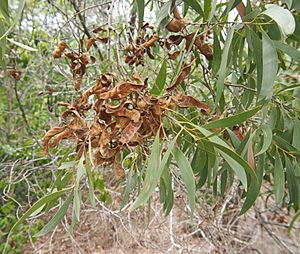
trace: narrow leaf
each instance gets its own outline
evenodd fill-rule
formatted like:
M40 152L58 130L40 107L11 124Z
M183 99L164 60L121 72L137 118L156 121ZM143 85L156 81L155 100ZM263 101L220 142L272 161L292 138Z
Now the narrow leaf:
M66 192L72 188L68 188L59 191L53 192L47 195L40 199L30 208L25 212L22 216L13 226L10 231L10 234L14 232L20 224L24 222L30 215L40 207L47 203L56 199L63 195Z
M19 47L23 48L23 49L31 51L37 51L37 49L31 47L23 44L19 42L14 41L13 39L7 38L7 40L16 45Z
M285 182L285 176L283 167L280 155L279 154L278 150L276 150L275 156L274 175L274 191L276 199L276 203L280 205L284 196Z
M204 15L203 10L201 6L197 0L183 0L183 2L189 6L199 14L202 16Z
M265 32L262 33L263 49L263 72L262 85L260 93L261 94L259 95L268 100L271 99L273 92L273 84L276 77L278 64L278 61L276 49L273 42L268 36Z
M290 56L291 58L299 63L300 63L300 51L297 49L281 42L279 41L273 41L274 44L276 48L282 51L286 54Z
M222 128L233 126L236 124L241 123L245 121L256 114L261 108L261 106L259 106L253 109L236 115L213 121L203 126L205 129Z
M160 95L164 89L166 81L166 68L167 64L166 60L164 60L159 72L155 81L155 84L151 90L151 94L156 95Z
M215 103L217 104L219 101L222 95L224 87L224 84L226 76L227 70L227 66L229 51L231 44L235 28L235 26L232 26L227 35L222 55L220 67L218 74L218 80L216 85L217 87L217 92L216 99Z
M297 211L299 209L300 201L300 177L298 177L295 175L294 168L291 162L289 157L285 155L286 171L286 177L288 185L288 189L290 198L290 203L292 203L294 208Z
M148 163L147 168L143 189L142 189L140 194L135 202L132 206L132 210L140 206L149 200L149 199L158 183L162 173L166 165L177 138L178 136L174 139L168 148L168 149L164 155L164 156L161 162L160 160L160 156L159 137L159 131L155 139L154 143L152 147L151 152Z
M70 194L63 204L55 214L52 218L43 228L43 229L36 234L35 237L39 237L44 235L53 230L60 222L65 215L73 198L73 192L70 193Z
M180 170L183 181L187 190L189 205L191 209L191 213L193 214L194 213L195 203L195 194L196 190L195 181L192 168L189 162L180 149L176 148L174 148L174 156L176 160L178 166Z
M5 33L0 37L0 41L4 38L11 32L15 25L18 21L21 16L23 10L25 5L25 0L20 0L19 3L16 15L11 25Z
M143 24L144 16L145 3L144 0L137 0L138 17L139 24L139 28L141 28Z

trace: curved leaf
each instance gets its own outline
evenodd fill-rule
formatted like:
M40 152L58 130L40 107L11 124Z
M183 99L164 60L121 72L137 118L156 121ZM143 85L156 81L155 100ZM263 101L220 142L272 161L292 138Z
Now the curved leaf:
M257 156L261 154L262 154L267 151L270 146L272 142L272 136L273 138L272 129L270 126L270 125L265 124L261 126L261 127L263 134L263 145L261 149L256 155Z
M267 4L266 6L266 10L262 13L273 19L278 25L284 34L287 35L293 34L293 33L295 30L295 20L293 16L290 11L284 8L274 4Z

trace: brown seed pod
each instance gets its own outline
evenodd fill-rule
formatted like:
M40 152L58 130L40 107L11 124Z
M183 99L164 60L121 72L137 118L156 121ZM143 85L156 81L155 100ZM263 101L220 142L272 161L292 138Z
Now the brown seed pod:
M61 52L65 50L66 47L67 49L67 45L66 42L62 41L60 41L58 45L58 48Z
M182 18L183 19L179 19L173 18L167 25L166 27L168 31L173 32L177 32L175 33L182 31L182 30L186 25L187 24L186 20Z
M62 53L60 49L58 48L57 48L53 51L52 56L55 58L60 58L61 57L61 53Z

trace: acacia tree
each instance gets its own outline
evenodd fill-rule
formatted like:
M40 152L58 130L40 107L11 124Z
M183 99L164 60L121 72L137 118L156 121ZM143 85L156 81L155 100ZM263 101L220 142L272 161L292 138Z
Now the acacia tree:
M112 17L116 2L104 2L97 5L108 9L108 23L90 29L85 22L84 12L93 7L81 8L75 1L71 2L83 27L76 39L58 42L52 54L58 65L62 63L70 68L71 77L70 82L78 93L73 99L59 104L65 108L62 114L62 122L48 131L43 140L44 152L49 152L65 140L73 142L76 154L61 162L56 179L51 188L51 192L36 202L11 229L12 234L30 214L47 210L60 200L62 204L54 216L37 235L43 235L54 229L67 212L69 207L73 207L71 230L79 220L82 192L88 191L91 204L95 203L94 189L96 180L94 172L104 166L114 169L117 180L124 183L123 206L133 199L132 209L137 208L149 201L158 185L160 200L167 215L173 207L173 178L180 178L185 186L191 215L198 206L197 198L205 192L210 196L223 198L234 187L244 199L240 214L244 213L254 204L263 183L269 182L278 204L298 211L300 202L300 161L299 84L295 80L287 78L299 70L300 55L298 49L300 34L299 1L275 1L271 3L232 1L171 1L162 2L138 0L131 3L132 12L130 22L125 27L113 22ZM144 17L149 11L158 9L155 17L144 23Z

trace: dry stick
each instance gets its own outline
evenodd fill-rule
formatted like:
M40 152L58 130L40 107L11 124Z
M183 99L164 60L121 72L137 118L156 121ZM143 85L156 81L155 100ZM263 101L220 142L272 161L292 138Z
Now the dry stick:
M120 51L120 34L117 32L116 31L117 41L116 46L116 50L117 62L119 70L121 73L123 77L128 77L128 76L124 67L121 62Z
M48 0L46 1L52 6L61 14L67 18L68 21L69 19L69 18L67 14L54 3L52 2L54 1ZM83 29L74 22L73 22L76 27L83 32ZM58 29L61 30L63 26Z
M111 30L113 29L112 26L112 14L114 3L114 1L113 0L110 4L108 11L108 38L107 55L107 61L110 71L111 73L112 71L111 54Z
M86 8L82 9L84 10L79 10L79 9L74 0L72 0L70 1L75 11L76 11L76 15L78 16L80 21L83 28L83 30L86 35L89 39L92 38L92 37L89 31L86 26L84 18L82 14L85 10L90 9L90 7ZM93 45L96 50L97 48L97 51L99 55L100 60L103 61L104 59L99 47L98 46L98 45L94 43ZM103 5L107 3L105 3L100 4ZM72 19L74 17L73 15Z
M7 95L8 101L7 124L7 131L6 140L8 144L10 140L10 138L12 128L12 124L13 104L13 88L12 83L10 80L8 83Z
M15 94L18 104L20 110L22 114L23 119L27 128L26 129L29 135L32 136L32 137L36 142L39 147L41 147L41 145L39 141L32 132L32 131L29 124L27 119L26 114L20 100L17 89L17 83L16 81L14 86Z
M255 210L255 211L259 218L261 223L260 224L266 231L269 235L282 250L286 250L289 252L287 253L293 254L293 251L281 240L279 238L267 225L265 225L268 220L262 216L261 212L256 209Z

